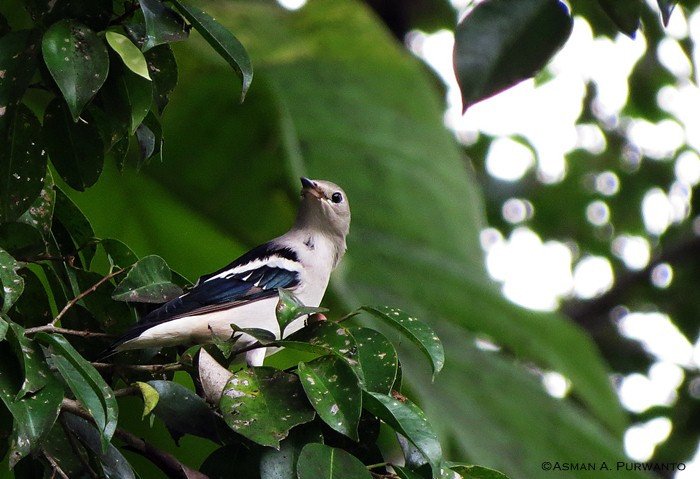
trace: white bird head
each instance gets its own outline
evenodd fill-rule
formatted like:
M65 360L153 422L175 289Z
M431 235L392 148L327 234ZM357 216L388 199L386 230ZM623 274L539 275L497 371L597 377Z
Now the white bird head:
M299 208L296 223L297 227L313 228L327 235L341 238L343 243L349 231L350 221L350 210L347 196L341 188L332 182L320 180L312 180L302 176L301 204Z

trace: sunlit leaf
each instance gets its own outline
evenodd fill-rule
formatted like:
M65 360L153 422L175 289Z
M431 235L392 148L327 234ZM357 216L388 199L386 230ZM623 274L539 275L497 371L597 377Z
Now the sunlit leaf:
M117 425L118 407L116 399L112 390L107 384L91 363L81 356L75 349L63 336L55 334L37 333L37 339L52 347L54 351L53 361L58 370L74 394L86 408L94 419L99 431L102 451L106 452Z
M102 40L89 28L74 20L61 20L53 25L45 32L42 42L42 51L45 62L69 107L73 120L77 120L86 104L92 99L106 80L109 67L108 53Z
M339 358L334 356L325 356L306 363L299 363L297 373L307 397L321 419L333 429L355 440L359 440L357 431L362 407L362 394L358 379L351 368Z
M484 99L494 95L536 74L563 45L571 33L573 22L564 4L557 0L493 0L480 3L460 22L455 31L454 65L462 95L464 110ZM611 1L615 3L627 3L615 0Z
M175 5L178 9L204 38L234 69L239 75L242 81L242 85L241 102L245 97L246 93L252 81L253 75L253 68L249 57L244 47L232 33L206 13L193 6L188 5L177 0L172 0Z
M120 57L126 66L132 71L138 75L146 79L151 80L145 58L142 52L125 36L112 31L106 31L105 37L109 45Z
M226 422L236 432L259 444L279 449L280 441L286 437L292 427L311 421L316 414L306 400L300 381L296 375L266 367L242 369L234 374L225 387L221 399L220 408Z
M182 294L182 289L172 282L172 274L170 269L163 259L155 255L143 257L134 265L127 275L118 285L114 291L112 298L119 301L154 303L163 303Z
M371 479L372 477L370 473L362 462L344 450L327 446L322 444L313 443L306 445L302 450L297 465L297 477L300 479Z

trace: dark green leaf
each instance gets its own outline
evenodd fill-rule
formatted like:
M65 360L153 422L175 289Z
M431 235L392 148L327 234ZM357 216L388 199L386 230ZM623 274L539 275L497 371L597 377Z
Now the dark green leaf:
M18 219L19 222L25 223L39 230L44 237L49 236L53 218L53 212L56 199L56 194L54 188L54 182L50 170L45 170L45 178L44 185L38 196L31 205Z
M668 26L668 23L671 15L678 1L679 0L657 0L658 5L661 12L663 22L664 26Z
M289 348L304 351L324 354L331 353L338 356L350 366L361 381L364 381L362 370L359 363L358 352L356 341L349 329L346 328L337 323L326 321L311 324L303 328L289 336L284 340L276 342L277 344Z
M359 359L364 378L363 388L366 390L386 394L390 393L397 377L398 367L398 357L395 348L387 338L377 331L367 328L349 328L356 341Z
M40 35L37 31L20 30L2 35L0 39L0 69L3 73L0 79L0 138L6 138L8 124L15 116L15 108L20 102L37 67L37 54ZM4 182L4 174L2 177Z
M138 126L135 133L139 147L140 158L137 164L137 168L140 169L146 161L154 154L156 147L156 137L154 132L144 123Z
M234 478L257 479L261 479L259 460L260 461L261 448L251 447L240 442L234 442L218 449L209 455L201 466L200 471L210 479L229 479ZM287 476L283 479L287 479L292 476Z
M85 121L74 122L66 105L61 99L56 98L47 107L44 118L43 134L51 161L57 171L67 184L76 190L83 191L94 184L98 179L102 171L104 159L104 146L100 132L95 121L87 113Z
M59 222L69 234L74 246L72 250L65 252L74 256L79 250L85 261L85 266L88 268L96 251L96 242L94 230L88 219L78 207L60 188L56 187L56 202L54 210L54 222Z
M33 227L27 224L19 222L9 222L0 224L0 246L14 257L22 259L34 257L46 252L46 246L40 232Z
M253 78L253 68L249 57L244 47L232 33L220 24L214 20L211 16L195 7L188 5L177 0L172 0L176 7L213 48L231 65L241 78L242 82L242 86L241 101L243 101Z
M100 96L106 111L115 116L129 132L133 134L149 112L153 99L153 82L139 76L121 65L116 68L114 64L105 86L101 91Z
M494 95L536 74L563 45L571 33L573 22L564 4L557 0L492 0L478 4L456 28L455 37L454 64L465 110L477 102Z
M36 274L37 268L24 268L19 272L24 281L24 290L22 294L15 303L8 313L14 320L26 328L44 325L50 322L52 318L52 312L47 291L40 277Z
M52 379L51 374L45 364L43 356L40 352L36 343L25 336L23 327L11 321L10 320L7 339L16 356L20 361L24 379L23 380L19 391L16 397L17 400L21 399L28 394L34 393L45 387Z
M16 108L11 109L12 114L6 114L10 119L9 130L0 129L0 221L15 221L35 200L43 187L46 170L46 156L43 149L40 133L41 127L35 115L23 104L19 104ZM0 105L0 113L4 113L4 107Z
M7 320L9 319L3 315L1 316L0 317L0 342L4 341L6 336L6 334L9 328L9 324Z
M642 4L642 0L598 0L598 2L605 12L613 21L621 31L633 39L640 24L640 19Z
M287 479L296 477L297 463L301 451L306 444L314 442L319 443L323 443L323 437L318 427L314 422L309 424L298 426L291 430L289 436L280 443L280 449L264 448L259 461L260 479Z
M63 396L63 389L60 384L47 369L43 359L34 358L35 364L31 367L35 369L44 368L47 382L41 390L34 394L17 399L18 391L23 380L19 374L19 368L14 357L10 352L7 343L0 343L0 398L14 418L12 437L9 456L9 463L11 468L32 450L36 449L49 432L57 418Z
M55 353L53 357L54 363L71 390L90 413L94 419L98 428L103 452L106 452L117 425L118 407L114 393L90 362L83 358L63 336L54 334L38 333L36 337L40 341L52 347Z
M119 301L154 303L163 303L182 294L182 289L171 281L172 277L171 270L161 257L154 255L143 258L136 263L115 289L112 298Z
M423 476L411 470L406 467L403 467L392 465L392 467L397 475L401 479L423 479Z
M279 300L276 309L276 315L278 323L280 327L280 335L284 337L284 331L288 325L296 319L302 316L319 312L324 312L328 310L326 308L310 307L305 306L299 299L290 292L282 288L278 288Z
M312 443L305 446L302 450L297 463L297 475L298 479L371 479L371 475L363 463L353 456L341 449L329 447L322 444Z
M100 243L104 249L108 257L111 267L125 268L135 264L138 260L138 256L125 244L118 240L109 238L107 239L102 239Z
M98 456L101 465L107 479L134 479L135 475L129 463L115 446L110 444L104 453L98 446L100 442L100 435L95 426L83 418L67 413L62 417L68 430L76 436L85 447Z
M169 45L161 45L151 49L144 53L148 66L153 85L153 96L159 112L161 115L168 102L168 96L174 89L177 83L178 75L178 70L176 61L171 48Z
M446 466L453 471L458 473L463 479L509 479L506 475L496 470L481 466L455 463L447 463Z
M217 431L217 422L220 421L204 400L186 387L171 381L156 380L146 383L158 392L158 401L153 410L153 414L162 420L171 432L177 436L189 434L208 439L218 443L221 442L220 435Z
M398 309L385 306L363 306L361 309L365 311L401 332L415 344L419 347L422 352L427 356L431 364L434 376L441 370L444 364L444 352L443 347L436 333L426 324Z
M146 36L142 50L145 52L158 45L168 43L185 40L188 35L184 20L176 13L162 4L161 0L139 0L146 27Z
M116 32L111 31L107 31L104 36L110 46L120 57L128 69L147 80L151 80L145 58L142 52L125 36Z
M127 329L134 324L135 320L128 306L121 302L114 301L111 297L114 287L113 282L109 281L102 284L90 294L83 299L80 304L85 307L98 323L101 329L108 333L115 334L123 333ZM93 287L103 279L103 274L81 270L76 270L75 275L79 291L85 291Z
M336 356L325 356L306 363L299 363L297 372L304 390L309 400L321 419L333 429L357 441L358 437L358 427L362 406L362 394L358 378L347 364Z
M17 271L21 266L9 253L0 248L0 285L2 285L2 296L3 300L0 312L3 313L7 312L13 304L19 297L22 293L24 286L24 281Z
M10 32L10 27L4 15L0 14L0 37L2 37L6 35L6 34ZM0 455L0 459L2 457L1 453Z
M74 20L61 20L53 25L45 32L42 42L42 50L45 62L52 76L56 82L64 97L71 113L73 120L77 120L86 104L93 98L106 80L109 68L109 58L107 50L101 39L91 30L87 27Z
M243 369L235 373L224 388L220 403L220 408L226 422L236 432L259 444L279 449L280 441L286 437L292 427L311 421L314 417L315 413L306 400L299 379L296 375L266 367Z
M421 410L407 399L400 401L389 396L371 392L363 392L363 407L371 413L376 416L405 437L418 448L430 464L434 474L438 474L442 460L442 451L437 436Z

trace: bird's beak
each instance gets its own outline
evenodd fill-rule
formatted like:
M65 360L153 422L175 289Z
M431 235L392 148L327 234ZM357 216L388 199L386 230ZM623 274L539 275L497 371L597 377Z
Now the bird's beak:
M318 199L320 199L325 196L318 186L315 182L305 177L301 177L300 179L302 186L302 195L308 193Z

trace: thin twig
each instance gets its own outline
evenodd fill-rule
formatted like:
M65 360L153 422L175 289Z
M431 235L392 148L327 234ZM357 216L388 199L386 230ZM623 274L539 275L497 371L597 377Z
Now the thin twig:
M154 447L131 433L120 428L115 429L114 436L123 442L127 448L145 457L164 472L167 477L189 479L209 479L207 476L189 467L170 454ZM94 420L90 414L85 410L81 406L77 401L66 398L64 398L61 405L62 410L79 416L89 421L94 424Z
M53 477L57 474L63 479L70 479L68 475L63 471L57 462L55 458L49 454L46 450L42 450L43 454L51 466L53 471L51 477Z
M92 338L96 337L107 338L111 338L115 336L107 333L88 331L75 330L52 326L50 323L45 325L26 329L24 334L32 334L40 332L57 333L66 335L79 336L85 338Z
M180 363L154 364L148 365L139 365L117 364L109 363L93 362L92 365L99 370L123 370L137 372L160 373L180 370L184 368L184 365Z
M116 390L114 392L115 397L122 397L127 396L136 395L140 394L140 389L136 386L130 386L128 387Z

